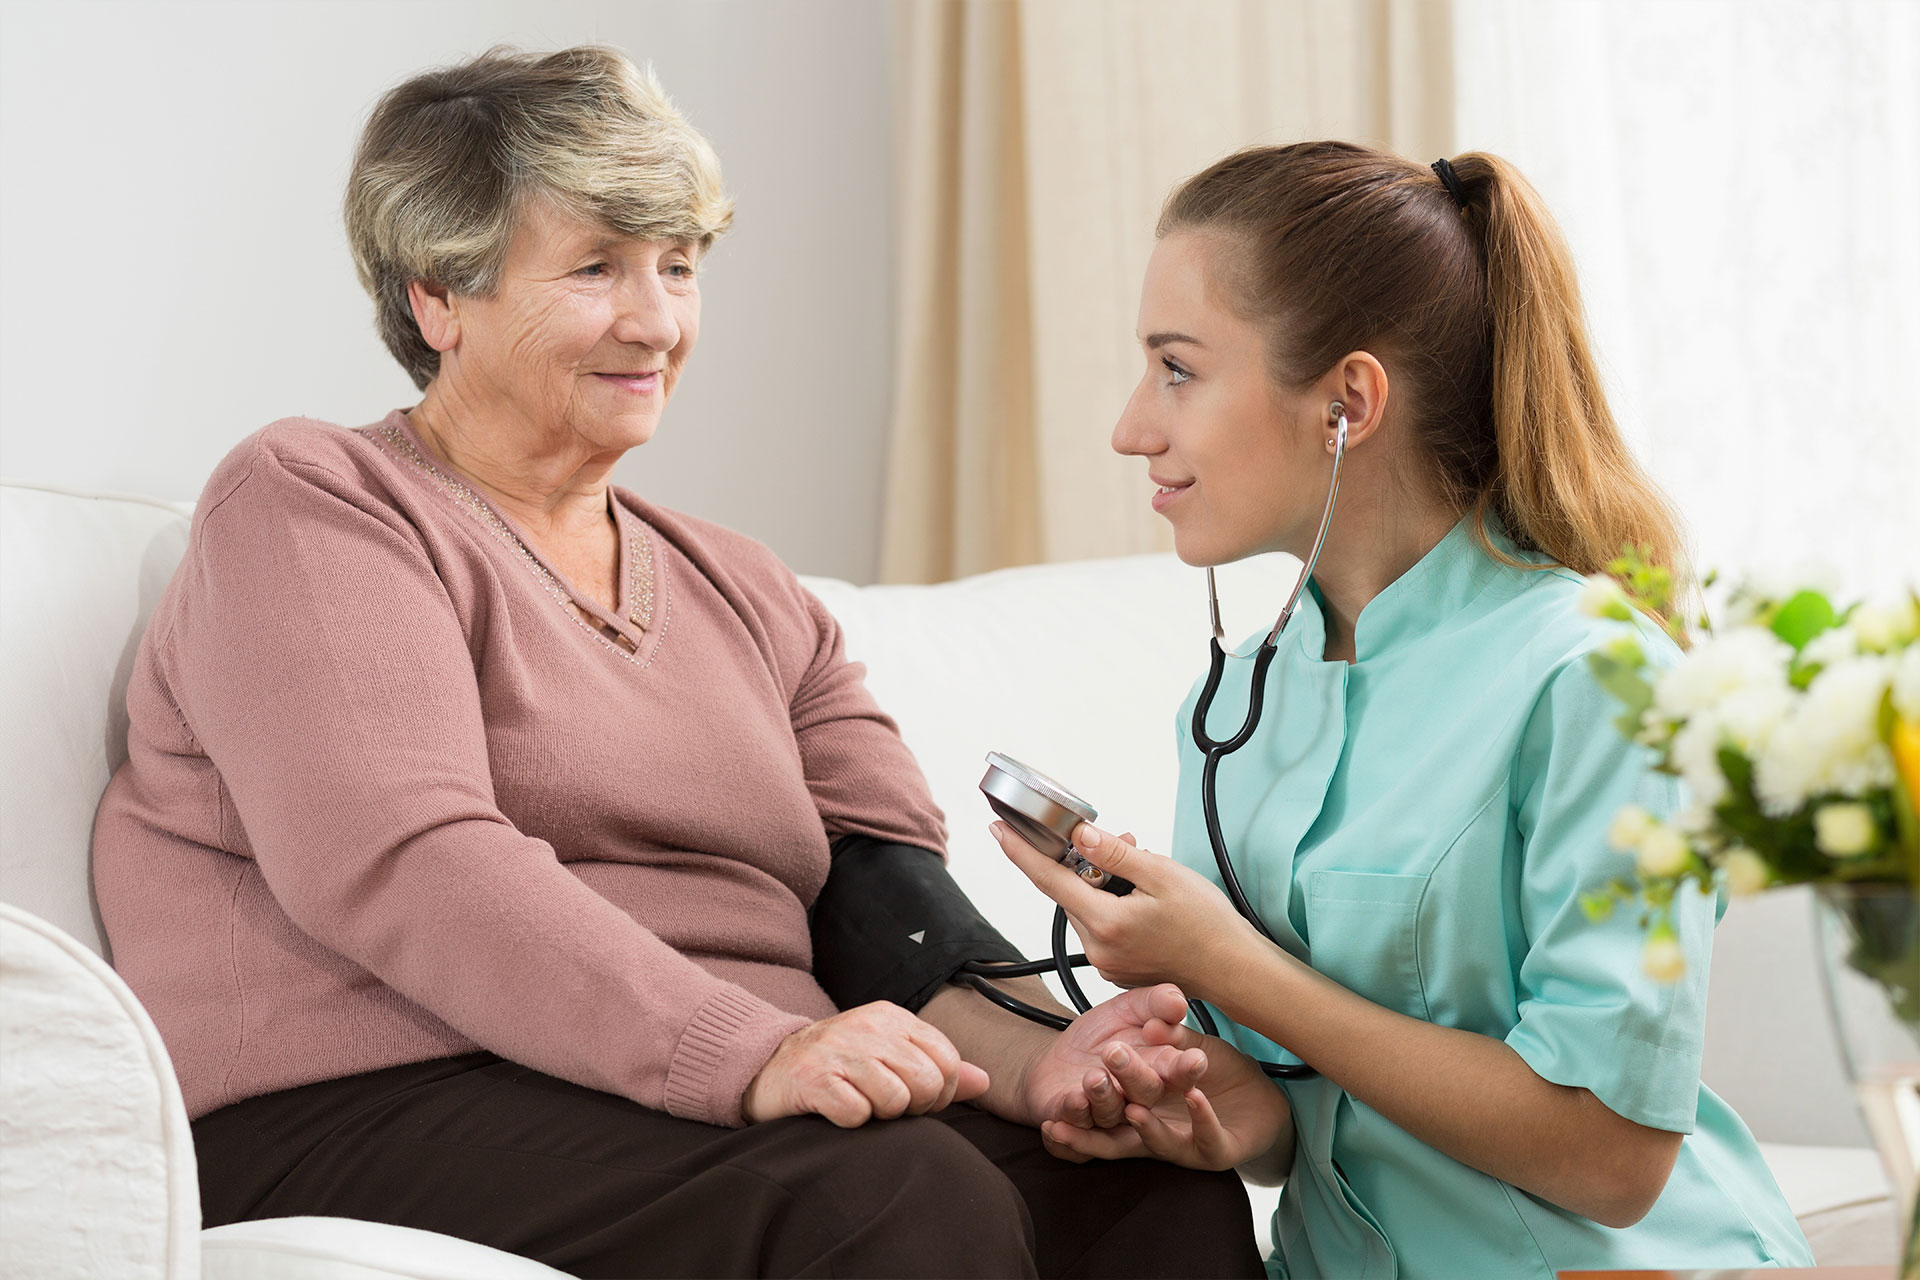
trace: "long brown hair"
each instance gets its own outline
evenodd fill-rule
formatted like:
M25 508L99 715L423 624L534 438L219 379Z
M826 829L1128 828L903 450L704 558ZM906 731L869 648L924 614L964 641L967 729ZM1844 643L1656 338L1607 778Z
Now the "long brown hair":
M1307 387L1350 351L1371 350L1396 377L1404 418L1444 500L1472 520L1477 541L1502 559L1488 536L1488 516L1496 516L1515 543L1581 573L1602 572L1629 542L1647 549L1649 562L1669 568L1680 600L1689 582L1681 524L1667 499L1632 456L1609 409L1590 348L1570 252L1537 192L1509 163L1486 153L1468 153L1451 161L1462 201L1432 171L1390 153L1349 143L1318 142L1241 150L1179 185L1165 203L1157 234L1190 231L1223 236L1230 246L1215 262L1238 309L1268 331L1272 377L1284 388Z

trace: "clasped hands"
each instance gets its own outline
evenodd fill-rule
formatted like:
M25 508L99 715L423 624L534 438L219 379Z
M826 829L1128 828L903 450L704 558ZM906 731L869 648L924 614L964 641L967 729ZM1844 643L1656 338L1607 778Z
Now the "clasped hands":
M1065 1160L1151 1156L1193 1168L1225 1169L1259 1157L1290 1131L1291 1115L1284 1095L1251 1059L1218 1038L1201 1035L1183 1025L1187 994L1213 999L1217 982L1231 982L1238 949L1264 944L1213 883L1167 858L1136 848L1131 833L1116 837L1084 822L1073 832L1073 845L1091 864L1133 882L1134 890L1122 898L1095 888L1023 839L1003 821L989 828L1010 860L1065 910L1099 976L1131 989L1080 1017L1063 1040L1112 1006L1131 1000L1146 1001L1136 1033L1112 1038L1097 1049L1099 1065L1040 1127L1048 1149Z

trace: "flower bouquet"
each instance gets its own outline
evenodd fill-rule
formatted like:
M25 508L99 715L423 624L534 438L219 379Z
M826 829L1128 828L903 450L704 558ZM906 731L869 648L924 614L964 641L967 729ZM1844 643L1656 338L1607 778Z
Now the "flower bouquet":
M1688 803L1668 819L1631 805L1616 814L1607 838L1635 867L1581 902L1590 916L1600 918L1624 903L1641 905L1648 934L1643 965L1656 980L1677 980L1686 963L1671 923L1675 895L1691 891L1746 895L1779 885L1810 884L1819 903L1830 1005L1864 1114L1892 1177L1908 1222L1901 1275L1920 1280L1920 1231L1914 1230L1920 1149L1920 734L1920 595L1894 606L1838 605L1820 588L1771 589L1749 584L1731 592L1720 629L1701 616L1697 643L1673 619L1671 578L1631 548L1589 584L1581 603L1594 615L1636 624L1588 658L1597 680L1624 705L1617 726L1653 753L1655 767L1683 780ZM1685 651L1671 664L1650 662L1639 627L1665 628Z

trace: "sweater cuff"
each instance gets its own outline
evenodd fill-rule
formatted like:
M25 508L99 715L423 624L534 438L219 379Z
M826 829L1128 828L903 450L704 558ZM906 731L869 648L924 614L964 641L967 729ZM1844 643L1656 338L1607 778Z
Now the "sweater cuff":
M717 992L700 1006L684 1030L670 1062L665 1086L664 1109L673 1116L728 1127L743 1127L743 1092L785 1038L811 1022L808 1018L785 1013L741 990L729 988Z

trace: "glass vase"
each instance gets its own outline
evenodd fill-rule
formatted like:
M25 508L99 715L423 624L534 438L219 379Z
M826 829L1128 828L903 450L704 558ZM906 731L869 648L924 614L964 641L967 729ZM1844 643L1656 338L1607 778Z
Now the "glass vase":
M1916 1203L1920 1166L1920 894L1911 886L1886 884L1816 885L1823 976L1834 1024L1860 1109L1892 1183L1897 1222L1901 1228L1899 1277L1903 1280L1920 1280L1920 1204Z

